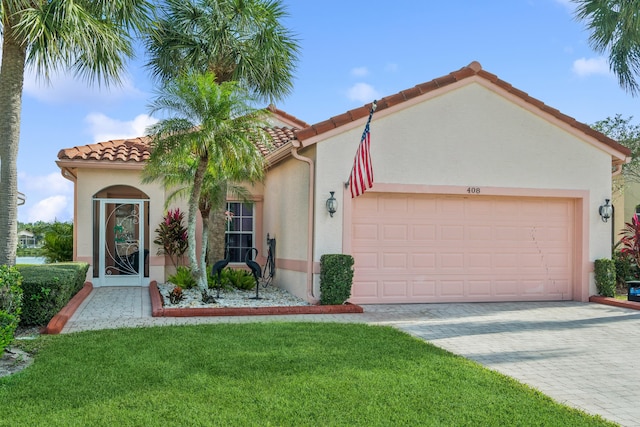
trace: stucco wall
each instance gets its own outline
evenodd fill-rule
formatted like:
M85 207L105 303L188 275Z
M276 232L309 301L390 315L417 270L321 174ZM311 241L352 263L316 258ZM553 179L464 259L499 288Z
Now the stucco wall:
M289 158L268 171L264 187L264 233L276 238L276 277L275 284L300 297L306 297L306 283L305 262L307 258L308 232L308 218L309 164L293 158ZM315 147L300 152L304 157L315 158Z
M415 184L438 186L492 188L498 195L501 189L583 190L589 196L585 197L587 256L589 261L610 256L610 227L602 222L597 212L604 199L611 197L611 156L599 148L580 139L568 130L546 120L477 83L473 83L404 109L388 109L375 116L371 126L371 148L376 184ZM343 248L343 205L331 219L323 207L330 191L336 191L336 198L343 202L344 183L350 174L354 155L364 127L363 123L359 126L317 143L317 157L316 228L315 261L324 253L340 253ZM592 279L590 291L596 293Z
M150 244L149 253L150 275L149 279L163 282L165 278L164 257L156 256L158 247L151 242L155 239L154 230L162 220L166 210L164 206L165 193L161 186L154 184L140 184L140 170L79 169L77 177L78 181L76 207L77 211L75 221L77 229L77 258L90 262L91 266L87 276L88 281L92 279L93 271L93 209L92 200L95 194L107 187L118 185L125 185L137 188L145 193L150 198L149 211ZM186 201L178 200L171 204L170 208L178 207L186 213Z

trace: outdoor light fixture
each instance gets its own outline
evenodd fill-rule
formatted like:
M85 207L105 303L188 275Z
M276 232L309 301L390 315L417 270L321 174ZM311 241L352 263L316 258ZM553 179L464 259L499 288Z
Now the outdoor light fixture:
M605 204L600 206L599 209L599 213L601 217L602 221L606 223L611 217L613 212L613 208L610 204L610 199L605 199Z
M337 210L337 201L335 197L334 196L335 191L330 191L330 197L327 199L326 204L327 211L328 211L331 217L333 217L333 215Z

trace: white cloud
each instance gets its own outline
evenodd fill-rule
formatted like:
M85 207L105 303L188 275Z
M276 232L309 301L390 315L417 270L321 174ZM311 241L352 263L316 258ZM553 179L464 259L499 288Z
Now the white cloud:
M606 58L602 57L598 57L596 58L582 58L575 60L573 64L572 71L576 74L581 77L592 75L607 75L611 74L608 63Z
M19 221L24 222L29 222L42 221L49 222L54 220L65 221L71 220L73 215L73 184L62 176L59 172L55 172L40 176L29 175L23 172L19 172L18 179L19 190L26 195L26 204L18 208Z
M71 195L73 190L73 184L58 172L42 176L33 176L23 173L19 173L19 177L20 191L28 194L30 191L41 192L47 192L47 194L64 193Z
M353 101L357 101L366 103L379 98L380 96L378 92L370 85L366 83L357 83L347 91L347 95L349 99Z
M63 195L55 195L41 200L29 208L28 213L28 218L27 222L34 222L38 221L51 222L55 220L61 221L65 221L69 220L68 210L70 205L68 197Z
M351 70L351 74L352 76L361 77L367 76L369 73L369 69L368 71L367 67L356 67L358 68L354 68Z
M117 101L122 99L141 98L147 97L144 92L136 88L133 81L127 77L123 77L121 85L112 84L108 87L88 84L79 78L74 77L72 73L57 72L52 74L49 83L37 77L32 70L26 69L24 85L23 91L25 95L32 97L42 102L50 104L67 104L77 102L85 103L93 101L102 103L103 104Z
M146 134L146 128L151 125L155 124L158 120L146 114L141 114L137 116L132 120L128 121L123 121L111 118L101 113L91 113L85 117L85 122L89 123L89 131L92 136L93 142L100 142L115 139L138 137Z

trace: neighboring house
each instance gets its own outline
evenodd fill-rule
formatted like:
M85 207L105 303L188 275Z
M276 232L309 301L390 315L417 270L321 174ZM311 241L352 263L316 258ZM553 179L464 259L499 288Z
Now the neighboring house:
M19 246L25 248L34 248L36 245L36 241L35 236L32 232L25 230L23 230L18 232L18 234Z
M634 214L637 213L640 215L640 183L636 182L626 182L620 177L618 186L620 187L613 197L614 213L614 221L612 224L612 229L614 230L613 241L614 244L618 242L621 237L621 233L625 227L625 223L630 223Z
M245 224L249 230L235 229L235 241L245 241L245 247L255 246L263 257L267 234L277 239L275 284L313 302L319 297L319 261L322 254L339 253L352 254L355 259L352 303L568 300L586 301L594 291L593 260L611 256L611 229L598 215L599 206L611 197L612 169L628 160L629 150L602 134L548 106L483 70L476 61L460 70L379 100L371 125L371 148L375 177L373 188L353 200L345 186L369 111L369 104L310 126L274 108L274 147L262 151L270 165L263 185L252 188L254 203L236 224ZM139 138L61 150L58 163L64 175L75 181L75 259L90 262L93 285L123 284L121 275L115 278L106 271L115 261L104 260L108 253L125 253L128 240L151 251L143 277L130 281L138 285L165 278L166 260L157 256L149 233L163 217L166 192L157 186L140 184L139 173L148 154L147 140ZM129 214L139 214L141 226L129 232L113 227ZM330 216L325 207L331 191L338 200L338 211Z

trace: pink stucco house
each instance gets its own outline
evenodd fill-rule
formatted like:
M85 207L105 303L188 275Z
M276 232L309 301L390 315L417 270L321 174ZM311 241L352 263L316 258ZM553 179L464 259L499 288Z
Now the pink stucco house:
M586 301L594 293L593 260L611 256L611 226L600 219L599 208L611 195L612 174L630 155L629 150L602 134L518 90L473 62L460 70L380 99L371 124L372 155L375 174L374 187L353 200L345 186L369 111L369 104L311 126L273 107L273 149L262 151L269 163L265 182L251 189L254 204L244 206L232 199L228 206L236 213L232 244L239 255L251 247L257 247L263 265L267 234L277 239L275 284L313 302L319 297L319 257L330 252L352 254L355 259L355 275L351 301L358 304L424 302L566 300ZM75 259L90 263L89 279L95 286L148 285L150 280L164 282L169 262L156 254L153 232L165 212L166 190L158 185L140 184L140 172L149 153L146 137L62 149L57 159L63 175L75 183ZM331 216L325 207L332 191L338 202L338 210Z

